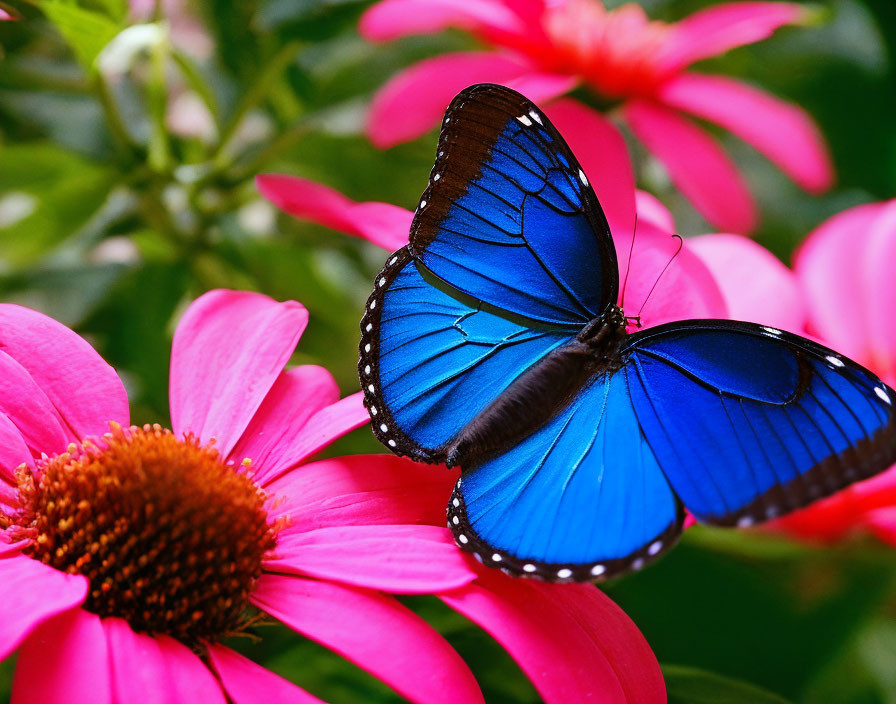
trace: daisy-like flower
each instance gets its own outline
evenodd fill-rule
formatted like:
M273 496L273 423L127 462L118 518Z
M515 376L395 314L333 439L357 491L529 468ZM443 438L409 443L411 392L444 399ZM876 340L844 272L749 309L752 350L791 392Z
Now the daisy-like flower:
M72 704L316 702L320 700L227 647L224 640L251 627L263 612L347 658L414 703L483 702L482 695L467 665L435 630L392 595L434 593L494 635L520 664L547 701L663 702L666 697L656 661L638 630L608 598L588 584L562 588L516 581L478 566L456 549L444 524L444 504L457 476L384 455L308 460L334 439L368 420L358 394L341 400L331 374L316 365L284 369L307 322L307 311L296 302L279 303L257 294L214 290L189 307L175 333L171 364L171 432L158 425L130 426L126 393L116 373L75 333L40 313L14 305L0 305L0 658L18 651L12 701Z
M756 225L756 206L739 172L717 143L683 114L714 123L755 147L810 193L826 190L833 180L832 166L823 139L807 113L758 89L728 78L687 71L693 63L766 38L783 25L803 23L809 15L806 7L786 2L738 2L710 7L673 24L650 20L640 6L632 2L609 11L597 0L382 0L367 11L358 26L363 37L378 41L458 27L469 31L495 51L453 53L425 60L397 74L374 97L367 128L372 141L383 148L416 137L437 123L450 98L466 85L479 82L503 83L515 88L537 102L549 100L582 84L609 108L619 105L619 116L665 167L673 183L713 225L730 232L747 232Z

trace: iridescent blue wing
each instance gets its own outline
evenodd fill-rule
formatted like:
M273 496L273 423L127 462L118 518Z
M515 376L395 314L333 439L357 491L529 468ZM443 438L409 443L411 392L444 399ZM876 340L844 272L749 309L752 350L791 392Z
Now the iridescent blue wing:
M480 84L464 90L453 100L444 117L435 164L411 228L410 251L427 270L460 291L503 310L549 324L582 327L616 301L618 286L616 255L607 222L584 173L562 137L533 102L503 86Z
M644 565L674 543L681 530L683 511L640 428L632 403L627 374L622 370L595 377L552 421L503 454L467 467L456 487L448 509L449 524L460 547L473 552L487 564L521 575L537 576L552 581L601 579Z
M406 247L392 255L378 279L361 323L362 333L359 373L375 435L394 452L429 462L444 462L443 446L523 372L550 351L568 340L576 332L540 327L536 323L490 312L488 305L453 290L448 291L411 256Z
M893 409L894 392L869 371L834 352L801 337L758 325L726 321L685 321L649 329L630 337L623 352L625 373L640 426L671 485L686 507L700 520L721 525L747 525L787 513L896 463L896 416Z
M363 320L359 372L377 437L392 450L428 462L444 461L444 445L528 368L561 343L570 339L616 300L618 281L615 252L606 221L584 174L559 133L531 102L505 87L478 84L460 93L447 111L430 180L412 224L410 244L392 256L378 279Z

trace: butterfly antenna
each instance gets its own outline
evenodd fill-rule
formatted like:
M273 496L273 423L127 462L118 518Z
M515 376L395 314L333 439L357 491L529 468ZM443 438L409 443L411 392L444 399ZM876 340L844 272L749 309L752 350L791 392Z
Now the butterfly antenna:
M624 309L624 304L627 281L630 269L636 233L637 230L638 214L636 209L635 214L635 218L630 245L630 249L625 274L623 279L620 303L620 307Z
M681 251L683 246L683 238L677 234L671 235L678 240L678 247L674 255L669 260L655 281L652 287L648 293L641 306L636 317L640 320L641 313L642 313L647 302L665 273L669 267Z

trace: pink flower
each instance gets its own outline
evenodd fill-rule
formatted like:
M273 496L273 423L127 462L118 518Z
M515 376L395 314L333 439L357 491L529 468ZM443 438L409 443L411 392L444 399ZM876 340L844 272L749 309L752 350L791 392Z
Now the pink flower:
M548 702L582 701L589 695L613 702L660 702L666 699L657 662L637 629L607 597L589 585L562 588L520 582L482 569L456 549L444 523L444 505L457 476L384 455L344 457L311 462L314 453L368 419L358 394L340 400L332 375L316 365L283 369L309 320L306 310L296 302L279 303L259 294L216 290L201 297L186 312L174 336L170 384L172 432L157 426L130 426L127 397L118 376L83 339L45 315L12 304L0 307L0 659L19 649L11 701L51 703L320 701L314 696L229 649L222 641L253 624L252 611L265 612L365 669L413 703L482 702L482 695L469 669L444 638L390 594L434 593L494 635L514 656Z
M359 29L366 39L382 40L458 27L469 31L496 50L458 53L427 59L394 76L375 96L368 121L368 135L377 146L386 147L418 136L435 124L452 96L465 86L479 82L506 83L537 102L548 101L582 83L604 102L621 105L621 116L633 132L664 165L674 183L712 224L731 232L746 232L755 227L756 206L736 167L711 137L681 113L713 122L751 144L809 192L820 192L831 186L833 171L824 141L811 119L799 108L736 80L686 71L693 63L766 38L781 26L806 21L808 10L792 2L739 2L707 8L673 24L649 20L641 7L633 2L609 11L597 0L523 0L381 0L363 15Z
M614 237L620 275L620 302L629 316L640 315L642 327L685 318L728 317L724 297L708 267L692 250L687 239L682 243L668 233L672 218L661 204L646 193L636 193L628 152L621 134L601 115L570 99L560 99L549 105L545 112L558 130L567 140L599 198ZM293 216L322 224L342 232L363 238L391 251L407 243L413 213L395 205L374 202L358 203L323 185L287 175L261 175L256 180L259 190L272 203ZM639 217L635 233L636 200ZM630 251L632 265L628 267Z

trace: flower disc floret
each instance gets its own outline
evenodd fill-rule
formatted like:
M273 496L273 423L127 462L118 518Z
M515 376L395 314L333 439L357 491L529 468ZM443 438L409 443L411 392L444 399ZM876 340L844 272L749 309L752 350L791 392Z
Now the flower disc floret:
M275 546L275 529L269 524L265 506L266 497L247 475L248 461L241 467L227 466L211 443L203 446L192 435L181 439L159 425L125 428L111 423L111 432L99 439L70 445L66 453L40 461L34 469L23 467L17 472L21 509L3 521L12 534L30 541L26 554L63 572L87 576L90 586L84 608L103 617L122 617L137 632L170 635L191 646L201 641L217 641L246 625L248 598L262 570L262 557Z

